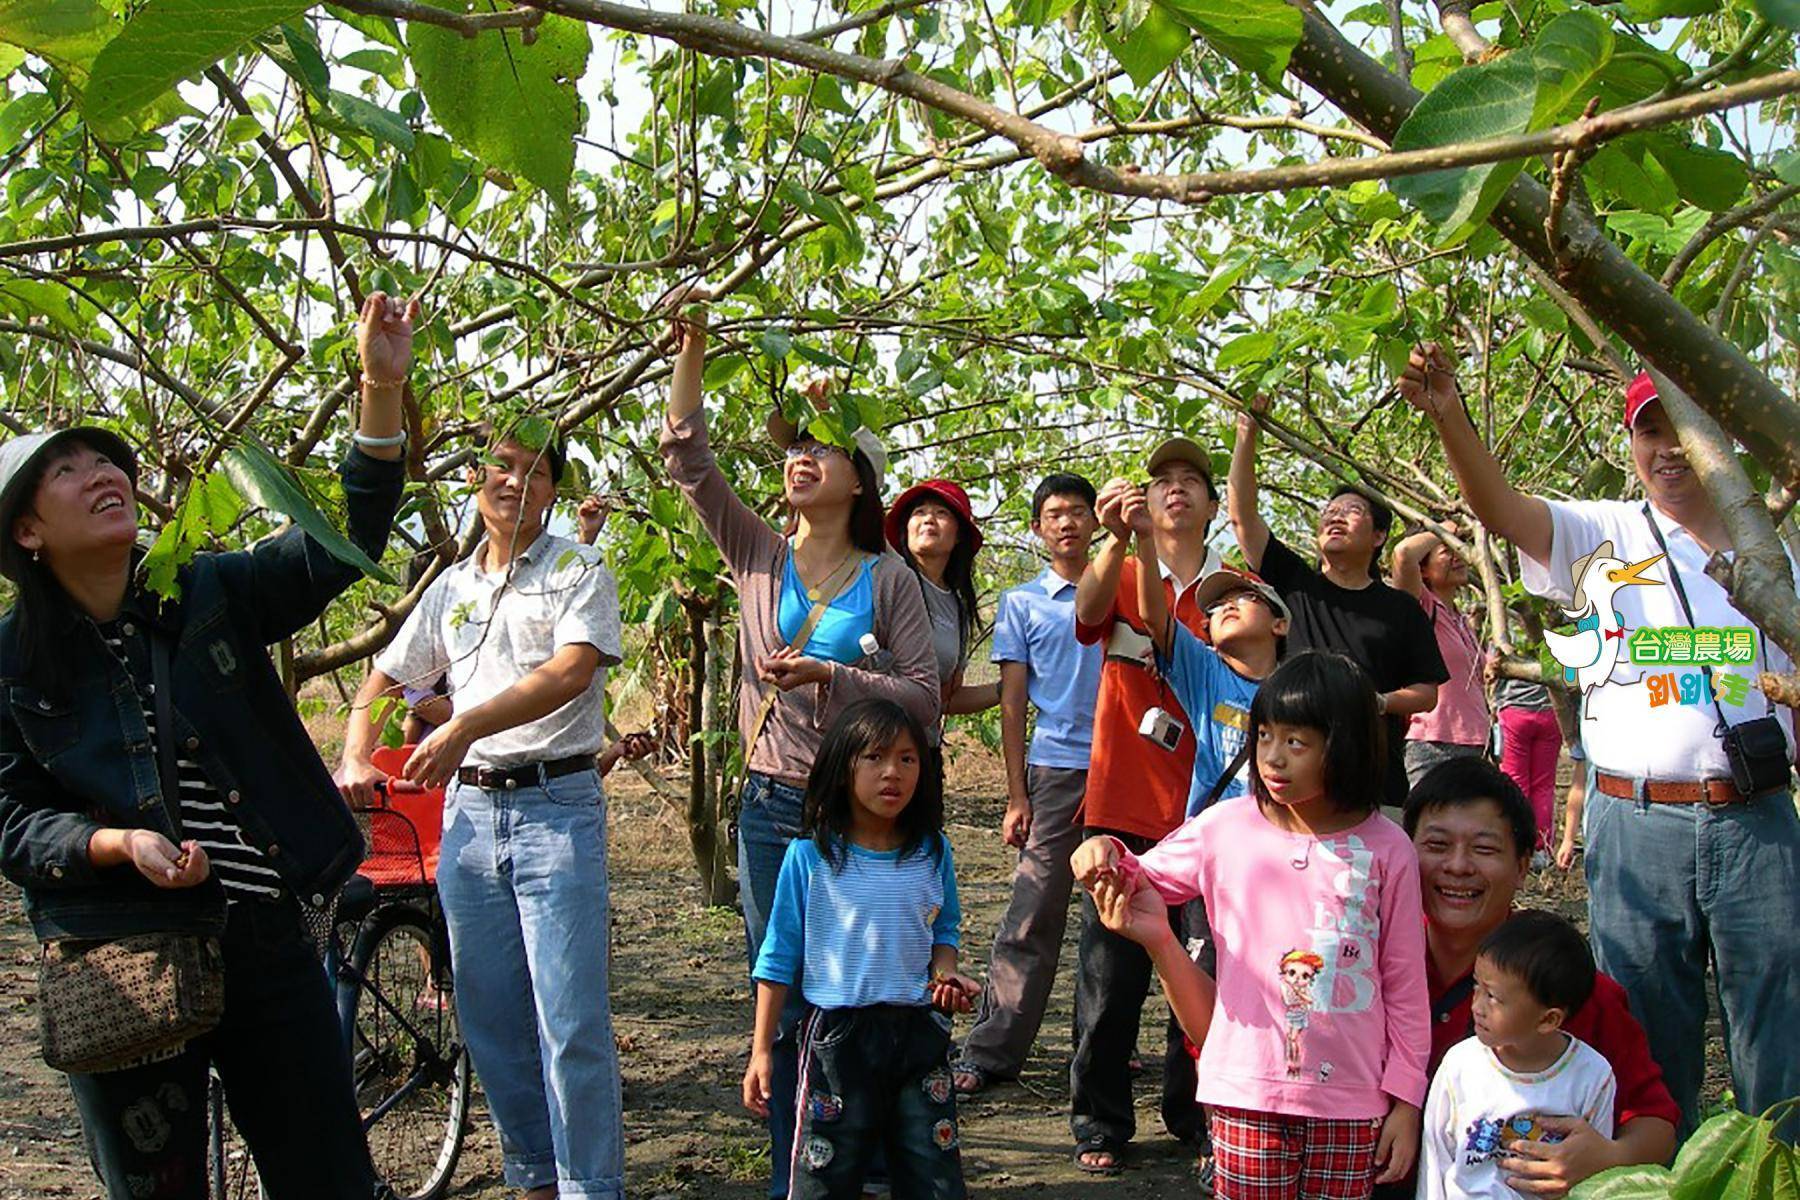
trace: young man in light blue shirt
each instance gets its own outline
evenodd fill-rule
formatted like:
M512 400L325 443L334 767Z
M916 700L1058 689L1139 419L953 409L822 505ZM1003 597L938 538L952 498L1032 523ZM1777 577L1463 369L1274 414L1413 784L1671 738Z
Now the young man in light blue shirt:
M1037 578L1003 594L994 629L992 658L1001 668L1003 746L1008 778L1008 801L1001 832L1007 843L1020 849L1010 903L996 935L979 1012L954 1072L958 1092L972 1095L992 1081L1014 1079L1020 1073L1043 1018L1063 939L1072 884L1069 859L1083 832L1077 818L1084 797L1095 706L1102 663L1102 647L1076 642L1074 605L1076 586L1088 564L1090 544L1098 528L1093 484L1078 475L1050 474L1034 493L1032 529L1050 555L1050 565ZM1026 749L1026 699L1037 711L1036 729Z

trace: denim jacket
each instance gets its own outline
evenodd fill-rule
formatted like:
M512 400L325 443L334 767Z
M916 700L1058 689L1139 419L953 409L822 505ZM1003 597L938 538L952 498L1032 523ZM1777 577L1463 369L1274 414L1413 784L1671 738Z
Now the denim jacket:
M179 573L179 598L163 604L134 584L120 615L122 634L171 638L172 725L183 753L198 764L239 819L245 839L261 850L295 896L320 906L353 874L364 853L360 832L280 682L266 648L313 622L360 575L295 526L247 551L199 555ZM24 653L16 610L0 621L0 871L23 888L27 913L39 938L109 938L144 932L222 932L225 919L224 890L213 877L187 889L159 889L128 864L98 869L88 860L88 841L100 827L141 827L179 839L162 797L157 758L135 686L93 622L71 607L38 635L61 638L75 677L54 695L34 687L22 671ZM381 555L403 491L403 466L352 450L341 467L349 537L375 559Z

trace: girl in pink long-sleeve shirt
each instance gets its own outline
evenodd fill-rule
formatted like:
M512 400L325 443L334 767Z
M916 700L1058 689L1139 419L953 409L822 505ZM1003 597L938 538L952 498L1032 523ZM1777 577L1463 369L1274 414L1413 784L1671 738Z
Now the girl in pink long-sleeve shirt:
M1139 857L1111 838L1093 838L1076 851L1074 867L1110 925L1147 945L1177 1016L1200 1049L1198 1099L1210 1108L1218 1200L1367 1200L1375 1183L1405 1179L1417 1155L1430 1035L1418 867L1410 841L1378 808L1386 762L1375 693L1363 671L1343 656L1313 651L1288 660L1264 682L1251 707L1249 736L1255 751L1252 795L1217 802ZM1217 985L1198 971L1168 928L1167 906L1203 897L1217 944Z

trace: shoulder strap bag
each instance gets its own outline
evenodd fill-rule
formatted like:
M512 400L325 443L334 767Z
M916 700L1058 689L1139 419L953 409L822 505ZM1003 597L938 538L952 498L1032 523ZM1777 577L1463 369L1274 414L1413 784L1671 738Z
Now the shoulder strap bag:
M1710 665L1701 664L1706 687L1717 717L1715 736L1722 740L1735 788L1747 799L1789 788L1791 781L1791 763L1786 735L1772 709L1764 716L1734 724L1728 722L1715 690ZM1647 501L1641 511L1669 567L1670 579L1689 628L1698 628L1677 565Z
M223 1014L223 959L218 939L207 935L155 932L110 939L56 939L42 946L38 976L41 1050L45 1062L55 1070L92 1075L175 1056L193 1039L216 1027ZM181 831L170 678L171 648L167 634L149 630L160 786L164 806L178 839Z
M802 625L788 645L804 648L831 605L846 588L864 562L871 556L864 552L858 551L852 553L841 567L819 587L818 597ZM752 755L774 706L782 692L778 687L767 685L744 750L743 760L744 768L748 772Z

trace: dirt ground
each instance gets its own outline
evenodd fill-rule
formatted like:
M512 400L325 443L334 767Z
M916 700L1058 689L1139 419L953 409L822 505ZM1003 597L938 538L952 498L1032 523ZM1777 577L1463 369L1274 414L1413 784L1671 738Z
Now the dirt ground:
M701 907L681 827L668 807L627 770L610 782L615 961L612 999L623 1066L629 1187L633 1197L755 1200L764 1194L768 1161L762 1129L738 1106L738 1085L747 1056L750 1016L744 977L741 922L734 911ZM967 1102L962 1113L965 1171L973 1192L984 1197L1071 1200L1096 1194L1124 1198L1192 1194L1191 1157L1160 1131L1155 1079L1163 1006L1153 1000L1141 1045L1154 1066L1138 1084L1139 1138L1128 1173L1100 1182L1072 1168L1066 1110L1075 922L1073 919L1051 1010L1022 1081ZM85 1162L72 1102L60 1078L37 1059L32 940L13 888L0 884L0 1198L97 1198L100 1190ZM980 972L1007 894L1012 854L997 837L1004 792L996 761L972 746L955 756L950 767L950 826L965 913L965 962ZM514 1195L501 1182L498 1142L479 1100L451 1195L469 1200L497 1200ZM1529 900L1584 920L1585 896L1579 877L1552 872L1531 884ZM1722 1075L1722 1055L1714 1042L1714 1074Z

